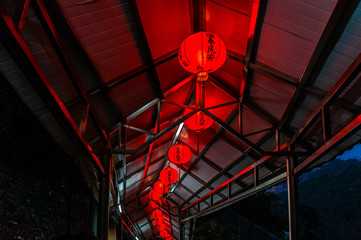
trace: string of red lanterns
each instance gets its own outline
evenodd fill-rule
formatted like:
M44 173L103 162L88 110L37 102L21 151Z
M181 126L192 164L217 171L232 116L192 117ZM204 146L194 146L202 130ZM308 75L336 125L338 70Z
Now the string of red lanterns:
M215 71L222 66L226 59L226 49L222 40L215 34L208 32L198 32L187 37L182 43L179 49L178 59L182 67L188 71L197 74L197 88L196 105L192 108L186 108L182 115L186 115L197 107L205 107L204 98L204 83L208 78L208 73ZM161 198L165 197L169 190L169 185L176 182L178 179L179 175L175 168L167 167L161 170L159 177L160 181L156 181L153 186L153 190L150 191L149 195L150 201L149 206L156 209L152 212L152 216L155 220L155 223L161 237L167 240L171 240L173 238L168 232L164 223L163 214L159 207L162 202ZM201 111L199 111L184 122L185 127L190 130L199 131L204 130L212 126L214 121L208 116ZM176 144L169 149L168 153L168 157L171 162L177 165L186 163L191 160L192 154L188 146L181 144Z

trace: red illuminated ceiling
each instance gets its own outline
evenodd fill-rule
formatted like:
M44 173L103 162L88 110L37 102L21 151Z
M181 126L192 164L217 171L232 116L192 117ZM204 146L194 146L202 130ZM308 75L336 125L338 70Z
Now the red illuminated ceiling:
M359 34L361 29L359 1L233 0L98 0L82 1L65 0L47 1L37 0L30 3L26 17L16 21L11 3L2 5L1 32L0 58L5 60L0 66L0 75L11 83L31 109L57 141L70 152L85 152L99 175L105 174L101 159L105 149L110 150L114 161L112 184L113 198L117 189L123 208L128 215L127 224L143 239L153 239L160 234L153 217L148 195L161 170L169 165L179 171L179 180L171 185L168 196L160 202L165 229L177 239L185 239L191 236L191 220L286 179L286 158L292 153L297 157L297 173L304 171L307 167L327 161L360 139L359 135L361 102L359 90L360 84L361 38ZM205 105L194 110L191 106L196 103L196 77L182 68L178 60L178 48L186 37L200 31L214 32L225 42L228 57L220 69L210 74L205 86ZM200 109L213 121L211 127L201 132L190 131L182 123ZM176 143L187 145L192 153L190 161L177 166L168 160L167 150ZM69 143L69 136L76 141L78 148ZM189 114L183 114L184 109L191 109Z

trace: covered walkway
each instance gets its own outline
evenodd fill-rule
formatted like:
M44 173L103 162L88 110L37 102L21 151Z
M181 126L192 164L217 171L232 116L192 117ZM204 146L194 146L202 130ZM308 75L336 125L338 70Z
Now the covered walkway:
M360 141L361 113L360 71L361 67L361 6L358 0L155 0L5 0L0 3L0 79L8 82L62 148L73 157L74 162L97 202L98 209L96 233L100 240L122 239L125 232L135 239L191 239L195 219L223 208L283 181L287 180L290 240L300 240L297 225L297 179L300 174L333 158ZM198 81L196 74L184 70L178 59L178 49L184 39L196 32L209 32L217 35L225 43L227 55L225 62L218 70L211 72L207 81ZM178 174L176 181L165 185L160 198L153 198L150 194L166 166L175 169ZM178 163L167 153L176 144L189 147L191 157L188 162ZM211 123L208 129L194 131L186 121L200 115Z

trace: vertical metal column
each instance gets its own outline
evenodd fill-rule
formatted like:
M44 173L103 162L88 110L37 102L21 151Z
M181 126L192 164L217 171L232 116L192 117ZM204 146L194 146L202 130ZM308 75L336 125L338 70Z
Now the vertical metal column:
M205 106L205 81L198 81L197 79L196 84L196 105L197 107L201 106L203 109Z
M98 236L100 240L108 240L109 220L109 193L111 177L111 172L110 163L111 159L108 153L103 155L102 163L104 167L105 172L105 176L101 178L100 183L99 199L98 214Z
M293 145L289 145L288 147L288 151L292 153L292 154L288 156L287 161L287 179L288 201L288 206L289 228L289 239L292 240L298 240L299 238L298 228L297 221L297 217L298 195L298 191L297 186L298 180L297 176L294 175L294 170L296 166L296 157L294 153Z

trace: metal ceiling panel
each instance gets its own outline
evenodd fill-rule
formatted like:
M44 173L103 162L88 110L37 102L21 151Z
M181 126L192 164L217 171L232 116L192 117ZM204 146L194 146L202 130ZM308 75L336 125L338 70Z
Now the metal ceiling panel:
M294 92L296 88L280 80L271 77L263 73L256 71L254 73L254 77L250 92L250 96L252 100L268 112L272 113L272 117L274 117L279 120L281 119Z
M316 45L331 14L336 2L335 0L329 1L322 0L322 4L315 1L304 1L302 2L294 0L272 0L268 2L264 22L261 33L257 55L257 61L258 61L297 78L300 78L307 65L309 60Z
M119 123L118 120L118 116L117 114L109 103L108 99L107 98L104 94L97 94L89 97L89 100L93 107L99 119L101 126L105 129L110 129L114 126Z
M216 106L222 104L233 102L235 99L229 95L225 94L225 92L220 90L212 84L208 83L205 87L205 97L206 95L205 107L211 107ZM222 120L225 121L230 114L237 106L237 104L231 104L233 105L228 105L223 107L211 109L210 112Z
M189 35L191 34L191 30L188 5L188 0L178 0L174 1L162 0L155 1L145 0L137 0L137 4L145 32L147 36L148 42L154 59L166 54L171 51L178 48L183 40Z
M360 4L352 16L344 31L332 52L326 62L325 65L313 85L325 91L330 91L335 84L341 77L344 73L361 51L361 34L360 36L361 28L361 6Z
M156 107L150 107L150 108L146 110L140 114L136 117L127 122L127 125L140 129L145 130L149 130L155 127L153 126L155 125L152 126L154 111L156 111ZM126 141L128 141L132 139L136 136L140 134L140 133L141 132L130 129L127 129L126 136Z
M114 88L112 88L109 92L111 96L114 100L124 116L128 116L154 99L156 98L152 90L152 88L148 79L148 75L145 73L121 84Z
M211 167L203 161L199 161L196 168L193 168L191 172L197 176L197 177L201 178L204 182L208 182L211 179L218 174L218 171Z
M206 8L206 30L214 33L220 37L224 42L227 48L228 49L240 54L245 55L248 38L248 33L250 20L250 16L248 15L212 1L207 1Z
M227 59L222 67L218 70L210 74L210 75L215 77L216 79L220 79L225 84L234 92L239 94L239 93L241 86L241 77L243 73L244 64L241 63L230 58L227 58Z
M188 103L186 103L187 98L192 85L193 85L193 81L190 81L190 82L186 84L173 93L166 97L165 100L170 101L177 104L188 105ZM162 122L170 118L170 117L178 115L181 116L184 110L182 107L171 104L171 103L164 102L162 103L161 116L161 122Z
M243 124L242 133L246 135L252 134L252 135L248 136L248 138L254 142L256 142L263 133L253 135L253 134L263 130L269 129L272 125L272 124L268 122L263 118L255 113L253 111L246 107L245 106L242 110L242 118Z
M191 74L184 69L183 69L179 63L178 58L179 57L175 57L170 60L164 63L163 63L156 67L157 72L160 83L163 93L165 92L186 78Z
M46 34L43 29L38 19L34 13L31 7L29 7L29 11L25 22L23 27L22 36L24 40L28 45L33 55L37 61L47 77L52 86L63 103L71 102L74 99L78 97L78 95L75 90L60 62L57 55L48 39Z
M232 146L221 139L215 142L210 149L206 152L205 157L217 165L222 169L235 159L241 152L237 149Z
M201 186L202 188L202 184L191 176L189 173L185 178L182 183L184 187L186 187L193 192L197 191ZM197 166L198 168L198 165Z
M139 42L135 37L134 21L131 14L129 6L125 1L114 0L92 1L78 1L70 5L65 1L59 0L58 2L79 40L92 62L104 82L108 82L144 64L138 48Z
M336 132L339 128L340 127L354 118L354 114L353 114L349 112L345 109L339 106L333 105L331 107L330 105L331 125L331 130L332 132Z
M244 14L249 16L251 15L253 0L208 0L208 2L213 2L223 6L227 8L233 9L235 11L240 12Z
M191 193L184 188L183 187L182 185L179 185L176 190L175 192L177 192L175 193L185 199L189 198L192 194L193 193Z
M255 159L249 157L245 157L247 158L242 159L239 163L229 170L228 173L232 175L233 176L237 175L240 172L255 162Z
M300 128L303 124L309 117L310 115L316 108L320 103L321 102L320 99L310 94L307 94L301 106L295 114L292 119L290 126L296 128L296 129Z

